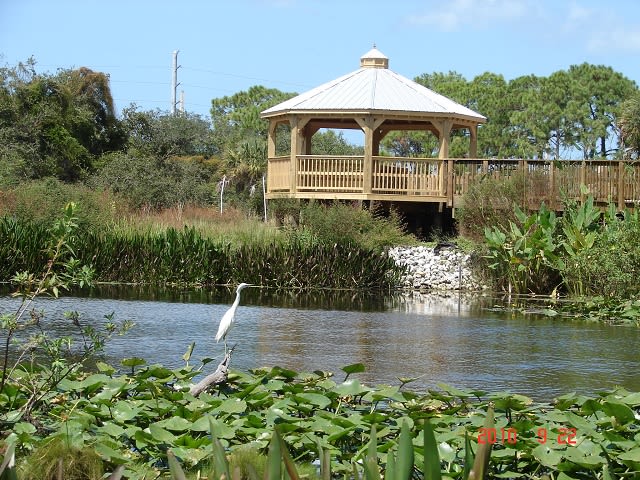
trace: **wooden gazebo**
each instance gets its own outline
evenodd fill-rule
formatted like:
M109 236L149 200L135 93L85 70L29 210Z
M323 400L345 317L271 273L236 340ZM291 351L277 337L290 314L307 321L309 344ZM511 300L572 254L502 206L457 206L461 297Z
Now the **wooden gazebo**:
M452 172L446 172L454 164L448 163L450 135L453 130L467 130L469 139L468 157L476 158L478 125L487 121L484 116L390 70L388 58L375 47L361 57L359 69L263 111L260 116L269 120L268 153L267 198L303 198L435 202L452 205ZM390 131L429 131L437 136L439 143L438 158L413 158L380 156L380 142ZM311 155L313 135L324 128L361 130L364 134L364 156ZM289 155L276 156L276 134L280 124L289 125L291 134L291 149Z

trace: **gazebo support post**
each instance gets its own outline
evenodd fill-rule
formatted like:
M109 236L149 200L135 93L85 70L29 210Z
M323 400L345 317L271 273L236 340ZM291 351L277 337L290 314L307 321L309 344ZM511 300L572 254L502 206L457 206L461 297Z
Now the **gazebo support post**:
M290 180L290 193L297 193L297 156L303 154L305 141L304 140L304 128L309 119L301 119L296 115L292 115L290 118L291 134L291 150L290 173L289 172Z
M475 125L470 126L469 131L470 135L469 154L469 158L477 158L477 125L473 124Z
M379 142L376 144L375 137L375 132L385 120L383 119L376 119L372 116L368 116L363 118L355 118L355 120L363 131L365 136L363 167L363 194L371 194L373 185L373 157L379 149Z

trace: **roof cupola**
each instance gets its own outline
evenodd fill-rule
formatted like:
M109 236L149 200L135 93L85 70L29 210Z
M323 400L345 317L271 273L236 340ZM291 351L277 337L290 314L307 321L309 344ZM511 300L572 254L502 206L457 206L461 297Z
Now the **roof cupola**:
M388 57L378 50L377 49L375 43L372 49L363 55L360 60L360 68L381 68L388 69L389 61Z

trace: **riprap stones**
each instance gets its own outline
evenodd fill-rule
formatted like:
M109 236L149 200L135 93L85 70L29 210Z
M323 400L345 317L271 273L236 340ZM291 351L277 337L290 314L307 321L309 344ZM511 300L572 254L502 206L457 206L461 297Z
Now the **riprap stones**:
M482 290L487 288L472 270L471 266L474 256L459 249L455 244L444 242L432 247L422 246L404 247L400 246L391 248L388 253L398 265L406 267L407 271L401 281L401 287L405 289L424 290Z

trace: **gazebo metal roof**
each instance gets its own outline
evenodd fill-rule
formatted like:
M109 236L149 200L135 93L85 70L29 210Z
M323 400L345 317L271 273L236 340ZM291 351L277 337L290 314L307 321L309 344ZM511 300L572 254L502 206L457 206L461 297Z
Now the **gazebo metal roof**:
M276 105L262 112L261 117L266 118L292 113L325 113L353 111L372 113L377 112L401 112L410 116L430 114L437 116L448 116L480 123L485 123L487 118L456 102L394 72L388 68L388 58L374 47L361 58L361 68Z

